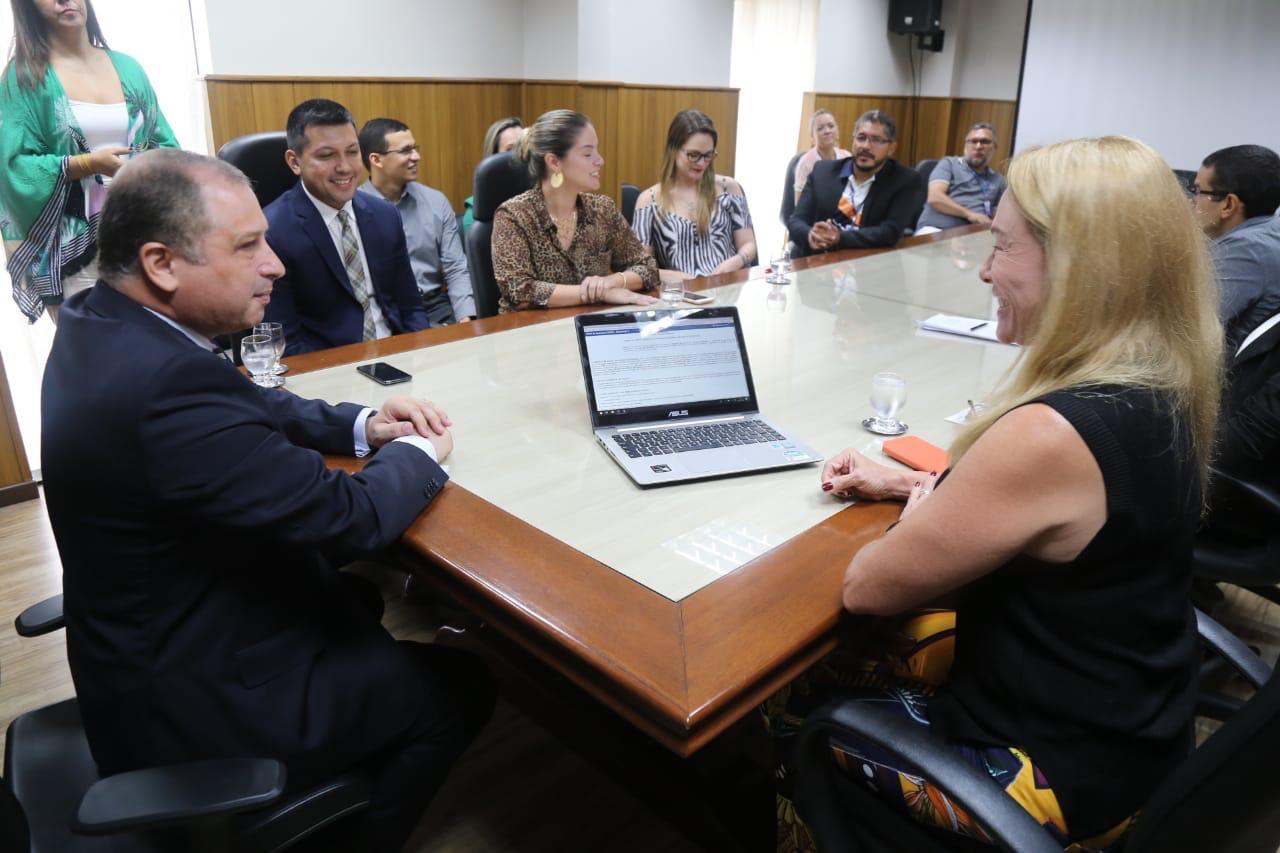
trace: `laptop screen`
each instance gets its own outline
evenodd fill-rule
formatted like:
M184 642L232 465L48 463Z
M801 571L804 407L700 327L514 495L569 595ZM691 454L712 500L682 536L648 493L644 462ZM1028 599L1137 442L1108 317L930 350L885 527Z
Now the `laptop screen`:
M577 332L594 427L627 425L632 423L752 412L756 410L755 395L736 307L718 307L700 310L649 311L588 315L577 317Z

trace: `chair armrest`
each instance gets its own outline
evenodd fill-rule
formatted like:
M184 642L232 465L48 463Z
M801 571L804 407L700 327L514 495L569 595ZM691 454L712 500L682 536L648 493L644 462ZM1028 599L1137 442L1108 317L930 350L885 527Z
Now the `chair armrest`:
M70 825L76 833L94 835L195 823L260 807L277 799L284 792L286 773L284 764L272 759L238 758L202 761L152 768L110 776L93 784L84 795Z
M1252 504L1254 508L1270 515L1272 519L1280 519L1280 493L1262 484L1245 480L1216 467L1212 467L1210 477L1213 494L1237 500L1242 499Z
M1062 846L988 776L963 760L942 741L916 725L886 712L870 703L846 700L826 703L808 717L797 747L801 767L813 756L829 762L827 738L842 732L850 733L903 759L904 765L918 772L968 811L1002 848L1020 853L1062 853Z
M1209 616L1197 609L1195 613L1198 631L1202 642L1225 660L1256 689L1260 688L1271 678L1271 669L1237 637Z
M33 637L47 634L64 627L63 594L58 594L25 608L14 621L15 629L20 637Z

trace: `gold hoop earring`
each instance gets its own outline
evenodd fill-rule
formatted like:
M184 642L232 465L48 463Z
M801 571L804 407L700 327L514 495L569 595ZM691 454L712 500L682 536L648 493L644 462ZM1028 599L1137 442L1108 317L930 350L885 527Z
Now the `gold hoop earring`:
M550 178L549 182L552 188L560 188L564 182L564 178L562 173L556 171Z

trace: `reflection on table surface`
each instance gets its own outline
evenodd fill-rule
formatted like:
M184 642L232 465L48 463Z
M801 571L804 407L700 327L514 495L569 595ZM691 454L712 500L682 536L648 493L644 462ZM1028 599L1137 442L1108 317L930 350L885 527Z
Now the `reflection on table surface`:
M383 388L357 374L352 364L291 377L288 387L299 395L376 405L392 394L409 393L439 402L452 417L457 448L448 461L452 478L467 490L668 598L677 601L842 509L845 504L820 492L817 466L642 490L598 447L592 434L572 318L386 356L382 359L413 375L412 383ZM983 397L1017 357L1013 347L920 334L916 323L937 312L992 318L990 289L978 279L977 269L992 244L987 232L793 273L791 286L773 286L759 278L713 290L717 304L739 308L761 410L826 455L851 445L878 457L880 440L858 425L870 412L868 394L873 374L892 369L907 381L907 403L899 415L913 434L946 448L959 428L942 420Z

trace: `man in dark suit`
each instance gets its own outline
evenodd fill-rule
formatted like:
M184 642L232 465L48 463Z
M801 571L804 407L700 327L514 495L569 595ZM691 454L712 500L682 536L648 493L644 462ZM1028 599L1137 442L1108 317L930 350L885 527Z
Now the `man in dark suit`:
M259 322L283 268L265 241L267 224L242 173L226 163L186 151L146 151L120 170L100 219L99 282L66 304L44 377L42 463L47 506L63 564L67 651L91 751L103 774L190 760L247 755L282 759L293 783L319 780L350 768L365 767L373 778L373 801L356 828L363 849L398 850L453 763L486 720L493 704L492 684L483 666L455 650L395 641L379 624L381 601L332 566L354 555L377 551L395 542L446 484L441 462L452 448L448 417L431 403L392 397L378 412L352 404L330 405L256 387L217 352L210 338ZM356 455L376 453L354 477L327 468L321 453Z
M400 217L394 206L379 197L356 193L363 163L353 117L343 106L327 99L311 99L292 109L287 120L287 163L301 181L265 208L269 228L267 241L286 267L266 312L266 320L281 322L286 336L286 354L301 353L428 328L431 324L414 280Z
M1280 492L1280 314L1274 314L1254 329L1229 360L1228 386L1224 397L1219 442L1219 456L1215 464L1223 470L1247 481L1260 483Z
M902 237L904 230L913 226L923 208L925 191L918 172L891 159L896 149L896 122L883 111L873 110L861 115L855 124L851 157L816 163L789 222L790 237L803 255L839 249L891 247Z

